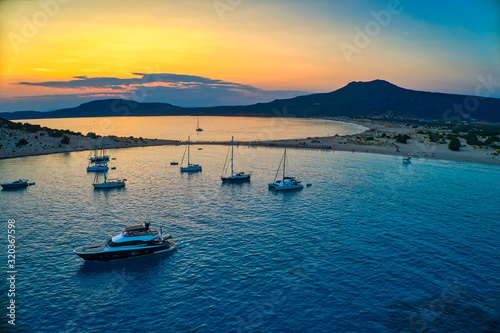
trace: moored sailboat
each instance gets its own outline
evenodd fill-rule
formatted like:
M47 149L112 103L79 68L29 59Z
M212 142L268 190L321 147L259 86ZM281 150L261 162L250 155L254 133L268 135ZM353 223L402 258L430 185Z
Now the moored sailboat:
M276 191L291 190L296 190L301 189L304 187L299 180L294 177L286 176L286 146L284 152L284 153L273 182L268 184L269 189L272 189ZM277 180L278 174L281 167L281 164L283 164L283 175L281 180Z
M95 174L93 185L94 189L105 189L118 188L125 187L125 181L128 179L112 178L107 178L107 172L105 172L104 175L104 181L100 182L99 178L99 174Z
M90 153L89 160L92 162L104 162L109 161L110 157L110 156L105 154L105 146L103 142L102 149L99 153L98 151L97 145L95 142L94 147L94 153L92 156L92 152Z
M232 137L231 150L231 175L226 177L224 177L224 173L226 168L227 162L227 158L226 156L226 161L223 168L223 174L221 177L221 179L223 183L230 183L243 182L250 181L250 174L246 174L243 172L234 172L234 166L233 162L234 158L234 137ZM229 150L228 153L229 155Z
M200 128L199 123L199 117L197 121L197 126L196 131L200 132L203 131L203 130L204 129Z
M190 137L188 137L187 146L186 148L187 152L187 166L183 167L182 167L186 150L184 153L181 163L180 171L183 172L193 172L202 171L202 167L198 164L191 164L190 161Z
M95 142L93 152L93 156L92 154L92 150L91 152L88 159L89 159L89 163L87 168L87 172L104 172L109 170L109 167L107 166L107 162L109 159L109 155L104 154L105 150L104 145L100 154L97 145Z

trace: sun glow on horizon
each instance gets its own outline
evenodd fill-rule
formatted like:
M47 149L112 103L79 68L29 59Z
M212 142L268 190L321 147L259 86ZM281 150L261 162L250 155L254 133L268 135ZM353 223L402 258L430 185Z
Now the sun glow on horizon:
M466 91L478 74L499 71L498 48L487 43L498 39L498 32L491 31L474 21L469 28L455 27L445 28L450 18L425 17L420 11L423 4L403 3L401 13L393 16L387 26L379 25L379 33L368 38L366 45L359 46L364 37L356 36L370 22L376 22L372 12L379 13L386 10L387 3L372 0L354 8L348 4L316 0L305 4L297 0L269 2L258 0L251 3L244 2L221 14L211 3L188 0L182 2L149 0L141 2L122 2L114 0L59 3L53 0L53 6L45 9L39 2L5 1L0 6L1 11L0 98L8 99L23 96L85 93L94 91L21 85L20 82L37 82L68 81L80 76L124 79L132 77L132 73L171 73L204 77L252 86L264 90L311 92L325 92L337 89L352 81L384 79L404 87L446 91ZM348 56L339 46L343 43L356 47L358 51ZM499 20L490 14L486 21L488 27L494 27ZM493 4L476 9L486 13L486 9L499 8ZM454 30L462 32L462 38L456 38Z

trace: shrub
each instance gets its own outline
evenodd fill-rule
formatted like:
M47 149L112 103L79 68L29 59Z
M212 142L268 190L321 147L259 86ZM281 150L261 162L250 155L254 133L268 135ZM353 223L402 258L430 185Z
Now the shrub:
M398 134L396 137L396 142L402 143L405 144L407 143L407 140L411 138L409 135L403 134L405 135Z
M26 131L31 133L35 133L41 130L41 126L39 125L35 125L27 123L24 123L23 126Z
M458 138L459 137L454 136L452 137L451 137L448 148L453 151L459 151L459 150L461 146L460 142Z
M440 138L440 134L437 132L429 132L428 135L429 133L429 138L431 142L438 142Z
M493 137L495 136L491 137L490 137L484 141L485 146L486 145L490 145L496 142L500 142L500 138L498 137Z
M465 137L466 141L468 145L483 145L484 143L478 139L477 135L471 132L469 132Z
M61 140L61 143L64 144L69 144L70 142L70 138L66 135L65 134Z
M63 137L63 135L62 131L58 130L56 130L48 129L47 132L50 137Z
M25 138L21 138L23 139L20 139L18 143L15 145L18 147L23 146L29 143Z

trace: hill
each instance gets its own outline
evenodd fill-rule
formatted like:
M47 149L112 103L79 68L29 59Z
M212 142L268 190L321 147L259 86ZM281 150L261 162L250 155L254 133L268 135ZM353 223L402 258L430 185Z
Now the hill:
M478 120L492 122L500 122L500 99L474 97L462 95L416 91L402 88L383 80L377 80L368 82L352 82L344 87L332 92L307 95L293 98L245 106L226 106L195 108L184 108L165 103L140 103L128 100L116 99L100 100L82 104L77 107L47 112L27 111L0 113L0 117L11 120L22 119L85 117L140 116L190 115L197 116L285 116L308 117L385 117L405 119L420 119L458 122L467 121L471 118Z

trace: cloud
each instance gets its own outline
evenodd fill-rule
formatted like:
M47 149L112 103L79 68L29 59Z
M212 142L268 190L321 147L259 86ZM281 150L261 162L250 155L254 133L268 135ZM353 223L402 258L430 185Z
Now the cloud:
M109 98L120 98L134 100L140 102L162 102L184 107L202 107L228 105L247 105L262 102L268 102L273 100L290 98L310 93L302 91L274 90L264 90L248 85L216 79L199 76L168 73L129 73L135 77L127 78L75 76L71 80L63 81L29 82L18 82L19 85L37 86L54 89L54 94L40 96L18 97L0 101L0 112L5 111L31 110L46 111L60 108L73 107L88 101Z
M23 85L38 86L42 87L74 89L85 88L104 88L113 89L119 87L138 85L146 85L156 83L171 85L175 85L179 87L206 86L216 86L239 89L244 89L250 91L259 91L257 88L247 85L199 76L167 73L155 73L151 74L139 73L130 73L138 77L134 78L97 77L91 78L85 76L74 76L75 80L65 81L30 82L19 82L18 84Z

